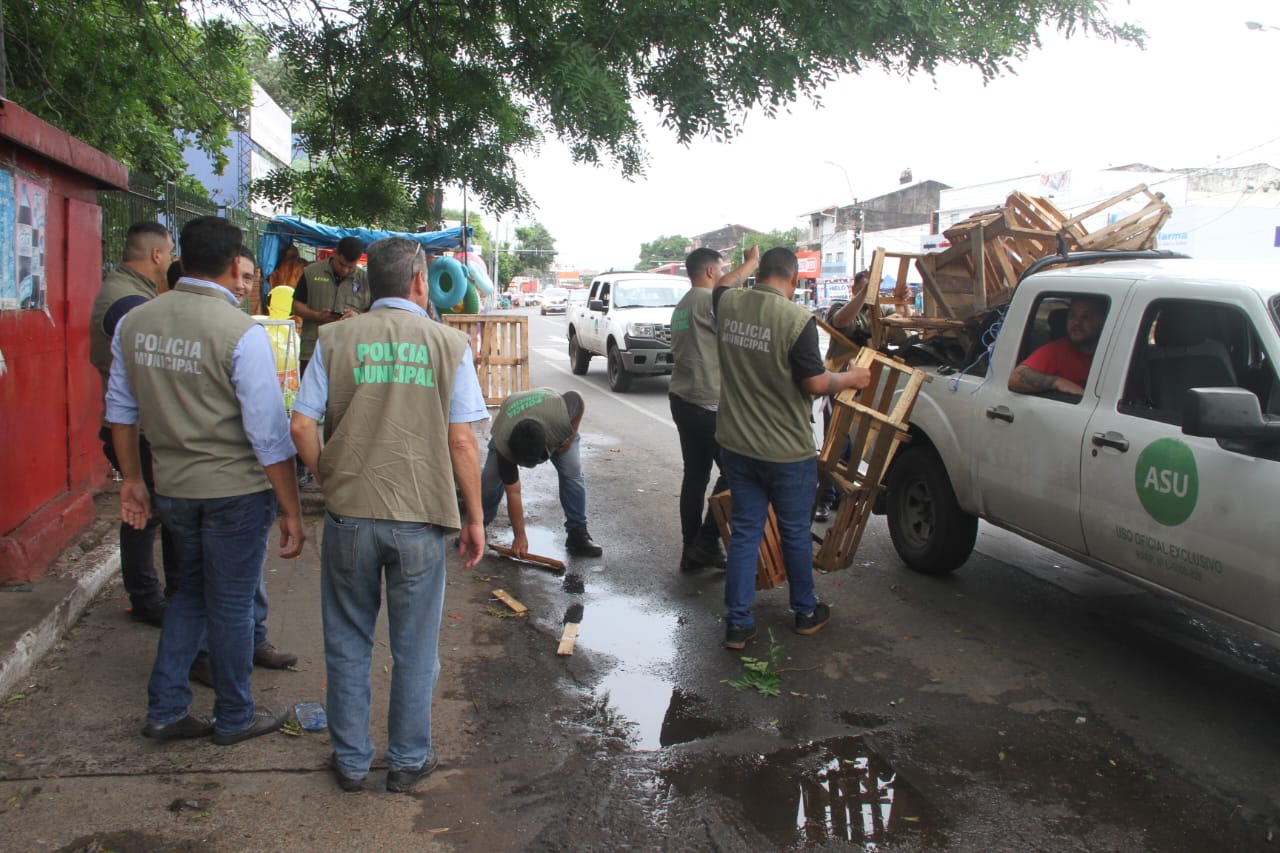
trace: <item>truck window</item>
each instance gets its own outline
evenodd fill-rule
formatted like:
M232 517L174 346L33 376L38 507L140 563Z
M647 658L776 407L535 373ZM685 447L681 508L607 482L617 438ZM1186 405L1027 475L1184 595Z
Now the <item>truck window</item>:
M1280 390L1277 386L1275 370L1247 314L1233 306L1202 301L1165 299L1153 301L1144 314L1127 371L1124 392L1117 408L1120 412L1180 426L1188 389L1199 387L1242 387L1257 395L1263 412L1280 415Z
M1032 393L1073 404L1079 402L1090 371L1095 348L1109 312L1110 299L1103 295L1083 293L1048 293L1042 295L1033 308L1021 340L1017 365L1009 378L1009 390L1019 393Z

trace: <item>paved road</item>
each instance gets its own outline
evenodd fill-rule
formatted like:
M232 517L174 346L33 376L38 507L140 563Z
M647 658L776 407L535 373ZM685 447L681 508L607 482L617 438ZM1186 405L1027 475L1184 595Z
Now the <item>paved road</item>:
M877 844L879 850L1263 850L1280 814L1276 726L1279 656L1148 595L995 530L983 529L977 557L950 579L925 578L900 568L880 519L873 519L853 567L819 578L819 593L834 608L831 626L810 639L791 634L784 590L761 593L756 614L763 633L746 655L777 658L781 695L769 697L725 683L745 674L740 656L720 648L722 574L677 572L679 451L667 411L667 379L638 380L627 396L610 393L599 359L584 378L569 373L561 317L542 318L530 311L533 383L580 390L587 402L583 447L588 474L590 527L606 553L598 560L571 559L564 578L495 558L451 574L434 721L443 766L413 797L386 795L376 772L365 794L341 795L323 767L329 749L322 736L263 738L227 749L201 743L157 747L138 738L154 632L126 622L119 588L104 596L15 701L0 706L0 849L76 849L96 840L109 849L331 850L404 844L439 849L769 849ZM268 562L273 638L303 656L297 673L257 673L254 685L265 702L323 698L314 536L301 560ZM564 557L553 471L544 465L524 481L534 550ZM564 615L581 607L581 634L573 657L554 655ZM528 619L509 618L489 593L500 586L531 608ZM373 672L376 695L385 696L389 655L381 648ZM503 543L510 534L501 513L490 539ZM199 805L170 812L175 798Z

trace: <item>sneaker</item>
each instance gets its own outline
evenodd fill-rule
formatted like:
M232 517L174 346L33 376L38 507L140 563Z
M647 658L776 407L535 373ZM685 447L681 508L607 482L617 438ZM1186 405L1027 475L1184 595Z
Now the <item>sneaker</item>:
M214 688L214 682L209 658L207 654L200 654L192 664L189 671L189 679L210 688Z
M583 527L569 530L565 543L568 552L573 556L597 557L602 555L602 548L593 541L587 529Z
M168 603L166 599L162 598L157 601L144 604L133 604L130 610L130 617L132 621L159 628L163 626L164 619Z
M431 759L418 768L400 769L392 769L388 771L386 782L386 791L394 793L408 792L437 768L438 758L433 755Z
M215 745L231 745L252 738L279 730L289 717L290 709L285 706L257 710L249 725L237 732L221 733L215 731L211 739Z
M748 642L757 636L757 630L754 625L746 626L737 626L727 623L723 647L733 650L741 650L745 648Z
M345 792L357 792L363 790L363 786L366 776L356 777L347 776L343 773L338 764L335 751L335 753L331 753L330 762L330 767L334 773L338 785L341 790Z
M161 725L154 724L148 721L142 732L142 736L163 741L204 737L213 734L214 728L212 722L207 718L190 714L172 723Z
M273 669L286 669L296 664L298 660L297 655L279 650L268 642L254 648L253 660L254 666Z
M831 507L829 503L825 501L819 501L815 506L813 514L813 520L820 523L825 523L830 519L831 511Z
M693 543L684 549L681 560L680 568L683 572L706 567L715 568L724 568L726 564L726 555L719 540L711 539L695 539Z
M795 633L803 635L812 635L824 628L830 620L830 611L828 605L819 602L811 614L805 615L797 613L795 617Z

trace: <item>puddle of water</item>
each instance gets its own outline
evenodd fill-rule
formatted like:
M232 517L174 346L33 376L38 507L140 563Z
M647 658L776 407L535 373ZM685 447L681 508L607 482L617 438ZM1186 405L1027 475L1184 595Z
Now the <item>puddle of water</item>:
M846 737L762 756L751 756L728 761L723 757L710 757L663 773L666 779L678 792L686 796L706 792L716 793L738 802L746 819L773 841L784 846L805 846L838 842L858 844L871 851L877 843L895 842L930 829L931 817L922 796L898 777L893 767L860 737Z
M570 608L580 621L578 646L613 657L618 662L596 688L597 696L608 697L608 703L627 724L629 741L635 749L651 750L661 748L663 724L672 695L672 683L658 673L666 669L675 656L674 633L678 620L674 613L655 608L647 609L636 598L608 596L588 600Z
M664 747L710 737L724 729L727 724L713 715L714 709L705 699L677 688L672 690L670 700L663 718L659 735L659 745Z

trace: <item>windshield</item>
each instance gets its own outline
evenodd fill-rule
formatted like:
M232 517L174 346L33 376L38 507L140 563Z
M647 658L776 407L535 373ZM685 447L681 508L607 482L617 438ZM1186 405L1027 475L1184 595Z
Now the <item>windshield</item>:
M669 284L662 282L619 282L614 289L613 303L616 308L639 307L674 307L689 288L688 282L681 283L678 279Z
M1277 330L1280 331L1280 295L1276 295L1270 299L1270 308L1273 322L1276 326Z
M567 290L551 288L544 291L544 299L548 299L565 300L569 294Z

